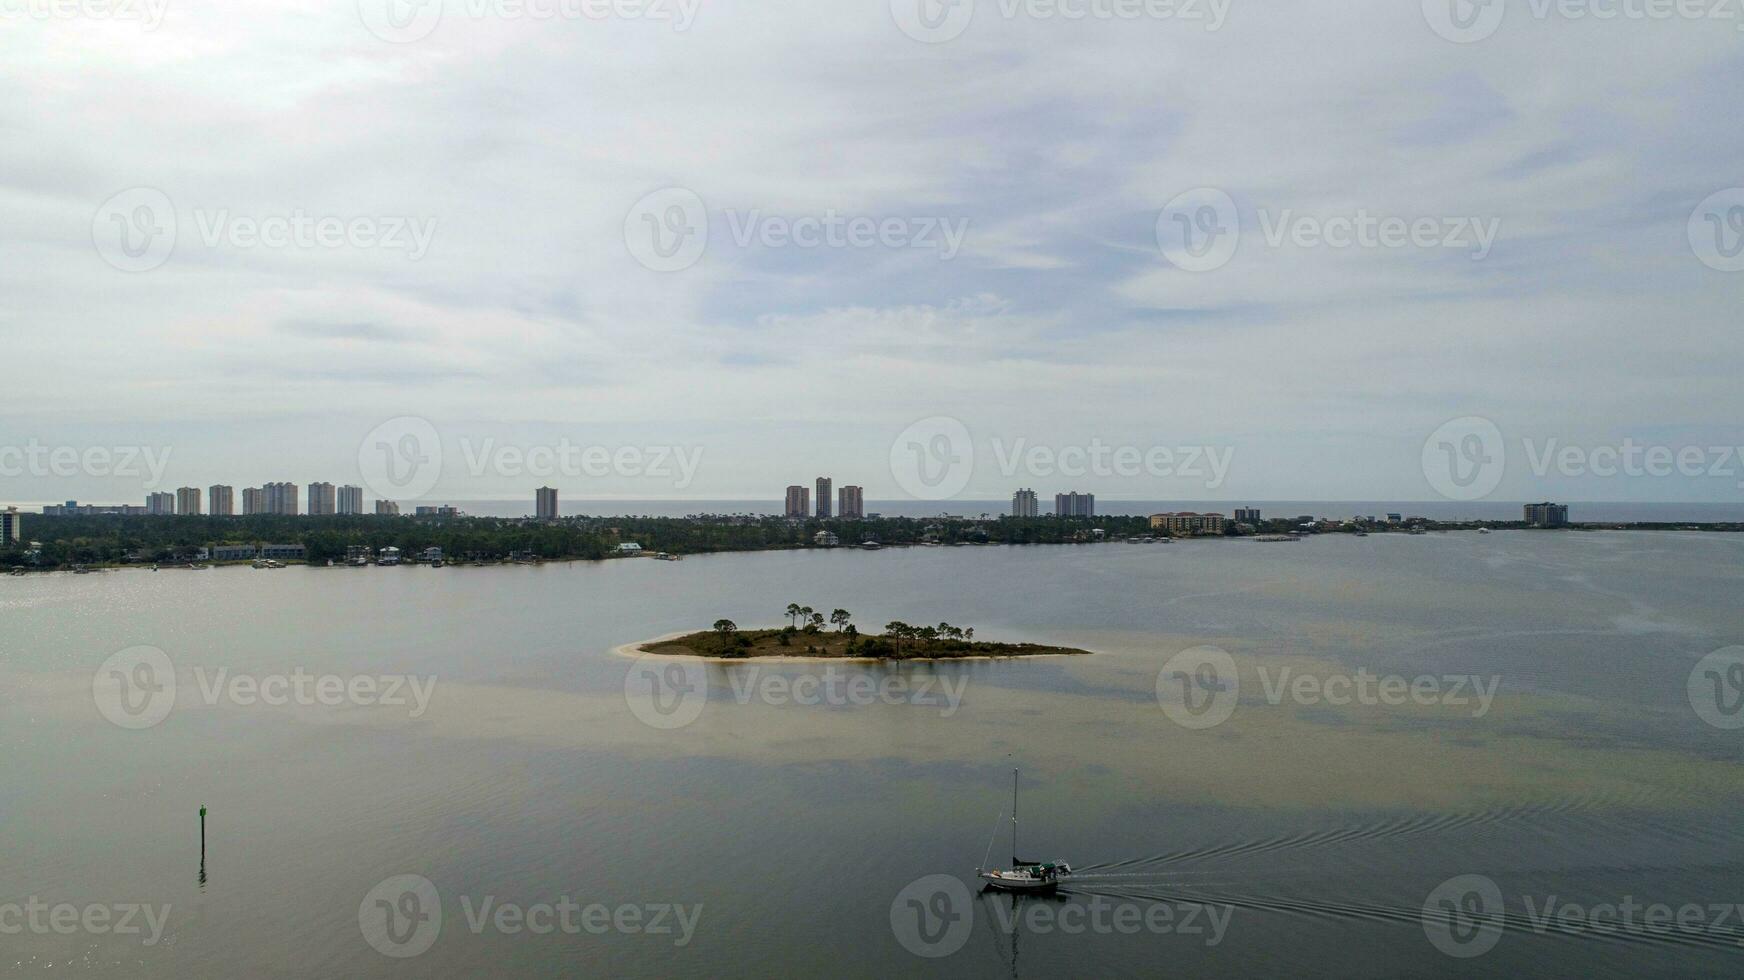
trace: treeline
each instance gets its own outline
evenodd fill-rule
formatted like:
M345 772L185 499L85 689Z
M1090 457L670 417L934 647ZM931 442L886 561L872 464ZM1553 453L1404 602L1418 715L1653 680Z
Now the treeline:
M434 545L450 558L496 560L521 551L547 559L601 559L617 553L620 544L634 542L644 550L687 554L814 547L818 531L834 532L841 546L855 546L872 539L884 545L951 544L1061 544L1094 540L1093 529L1102 529L1110 539L1151 533L1146 517L1061 518L1001 518L983 521L958 518L894 518L789 521L779 517L569 517L553 523L486 517L431 518L407 516L75 516L24 515L24 541L0 547L0 566L30 565L26 542L41 542L39 567L118 563L129 560L165 562L187 557L199 548L216 545L302 544L310 562L344 558L348 546L397 547L409 557Z

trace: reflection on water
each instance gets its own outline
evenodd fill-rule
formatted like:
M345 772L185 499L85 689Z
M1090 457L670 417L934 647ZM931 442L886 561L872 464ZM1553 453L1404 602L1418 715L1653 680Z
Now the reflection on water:
M1741 744L1691 711L1688 677L1701 656L1744 637L1735 552L1697 534L1501 534L1314 540L1284 549L1239 542L744 555L509 568L217 570L204 576L45 576L3 580L0 731L8 746L0 788L13 896L171 904L165 942L148 948L105 933L9 935L15 963L141 976L327 973L361 976L608 972L625 975L1142 973L1385 976L1481 971L1599 975L1711 975L1737 963L1738 920L1671 932L1590 929L1581 914L1624 902L1715 905L1739 900ZM669 730L643 722L626 698L633 661L609 652L619 645L729 617L744 626L778 625L790 602L852 609L856 623L953 621L985 638L1063 643L1099 651L1095 657L929 664L699 664L695 717ZM935 958L914 955L892 933L891 902L915 880L945 872L968 884L1014 765L1024 768L1025 844L1080 869L1055 898L975 895L957 951ZM300 670L315 674L436 676L427 711L207 701L197 670L260 677ZM695 940L682 947L645 933L512 931L468 918L484 897L525 907L555 901L702 905ZM92 672L111 654L140 644L164 649L177 669L175 708L161 725L133 732L110 725L92 704ZM1266 695L1284 677L1348 677L1361 670L1380 676L1499 676L1494 704L1350 703ZM1211 644L1230 652L1241 694L1228 720L1200 731L1175 724L1157 703L1158 673L1177 652ZM427 878L441 906L440 935L416 958L385 957L360 933L359 902L395 875ZM190 883L187 814L208 801L224 818L209 828L226 873L208 878L204 826L198 876ZM1437 945L1461 939L1494 943L1469 964Z

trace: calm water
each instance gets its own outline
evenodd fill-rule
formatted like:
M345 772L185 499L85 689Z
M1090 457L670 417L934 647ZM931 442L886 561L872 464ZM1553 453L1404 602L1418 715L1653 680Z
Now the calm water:
M170 906L156 945L90 928L19 930L0 939L10 972L131 976L830 975L1736 975L1744 961L1744 920L1707 907L1744 901L1744 732L1711 726L1691 707L1690 674L1706 654L1744 641L1744 537L1661 533L1500 533L1244 542L756 554L531 567L139 571L0 579L2 929L10 902ZM614 646L727 617L744 626L780 624L788 602L852 609L858 624L953 621L992 639L1054 641L1098 650L1091 658L896 666L653 664L655 678L694 692L653 703L638 696L647 664L611 653ZM1069 859L1084 872L1056 899L1019 900L904 888L935 873L969 882L1008 806L1011 767L1022 767L1024 856ZM219 668L240 675L435 676L429 705L257 705L202 688ZM620 928L534 934L472 919L484 900L527 908L563 899L651 916L666 902L702 910L687 941ZM1500 678L1492 703L1333 704L1273 689L1285 671L1320 682L1357 675ZM105 721L92 677L111 655L145 644L175 664L174 706L160 724L131 731ZM1178 653L1209 644L1229 652L1240 694L1223 723L1190 729L1158 702L1158 673ZM431 938L425 953L396 959L371 947L359 922L385 878L427 877L442 905L397 952ZM1701 906L1707 922L1682 929L1597 932L1566 916L1627 903ZM1442 883L1473 874L1492 884L1501 901L1429 917ZM203 882L197 809L211 807ZM849 678L830 698L796 694Z

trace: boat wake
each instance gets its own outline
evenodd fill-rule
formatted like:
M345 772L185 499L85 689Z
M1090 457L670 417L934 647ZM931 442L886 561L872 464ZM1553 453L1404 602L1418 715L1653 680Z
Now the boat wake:
M1662 840L1701 844L1723 844L1744 841L1744 832L1730 826L1717 825L1705 828L1670 823L1648 811L1629 809L1631 801L1582 797L1537 804L1521 804L1461 812L1400 816L1356 825L1211 844L1133 858L1091 863L1078 867L1078 877L1105 877L1115 873L1180 872L1180 866L1209 860L1260 855L1273 856L1349 844L1401 841L1419 837L1461 835L1477 844L1502 832L1540 832L1559 836L1625 833L1632 837L1650 836ZM1645 808L1648 801L1644 798L1633 802Z

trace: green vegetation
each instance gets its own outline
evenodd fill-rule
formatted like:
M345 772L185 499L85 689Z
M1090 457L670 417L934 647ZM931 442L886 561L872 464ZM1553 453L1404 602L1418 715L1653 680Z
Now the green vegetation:
M825 617L806 606L791 602L784 611L791 623L780 629L741 631L731 619L718 619L711 630L642 645L643 652L693 655L727 659L781 656L881 659L944 659L970 657L1007 657L1064 654L1081 655L1089 651L1040 645L974 642L974 628L960 628L943 621L936 626L915 627L900 621L888 623L884 634L862 636L851 622L852 615L847 609L835 608L827 621L836 628L832 631L824 630Z
M1031 644L1013 644L971 640L973 630L952 628L949 636L934 627L903 627L902 631L876 635L861 635L850 625L839 631L800 629L793 626L762 630L720 629L722 623L732 627L731 621L720 620L715 629L641 645L640 650L647 653L700 656L723 659L748 659L762 657L798 657L880 659L898 660L1057 655L1086 655L1087 650Z
M311 563L344 558L347 546L398 547L409 557L430 546L440 547L450 560L502 560L519 551L545 559L603 559L615 554L619 543L636 542L647 552L690 554L815 547L814 534L826 528L836 533L845 546L875 540L886 546L930 544L1056 544L1094 541L1093 529L1104 529L1108 538L1150 533L1147 519L1140 517L1065 519L1052 517L1027 519L901 518L790 521L779 517L732 516L569 518L554 522L482 517L425 518L409 516L126 516L54 517L27 514L24 537L43 543L39 567L183 561L198 548L224 544L302 544ZM0 547L0 567L31 564L22 543ZM822 614L807 609L790 617L797 627Z

